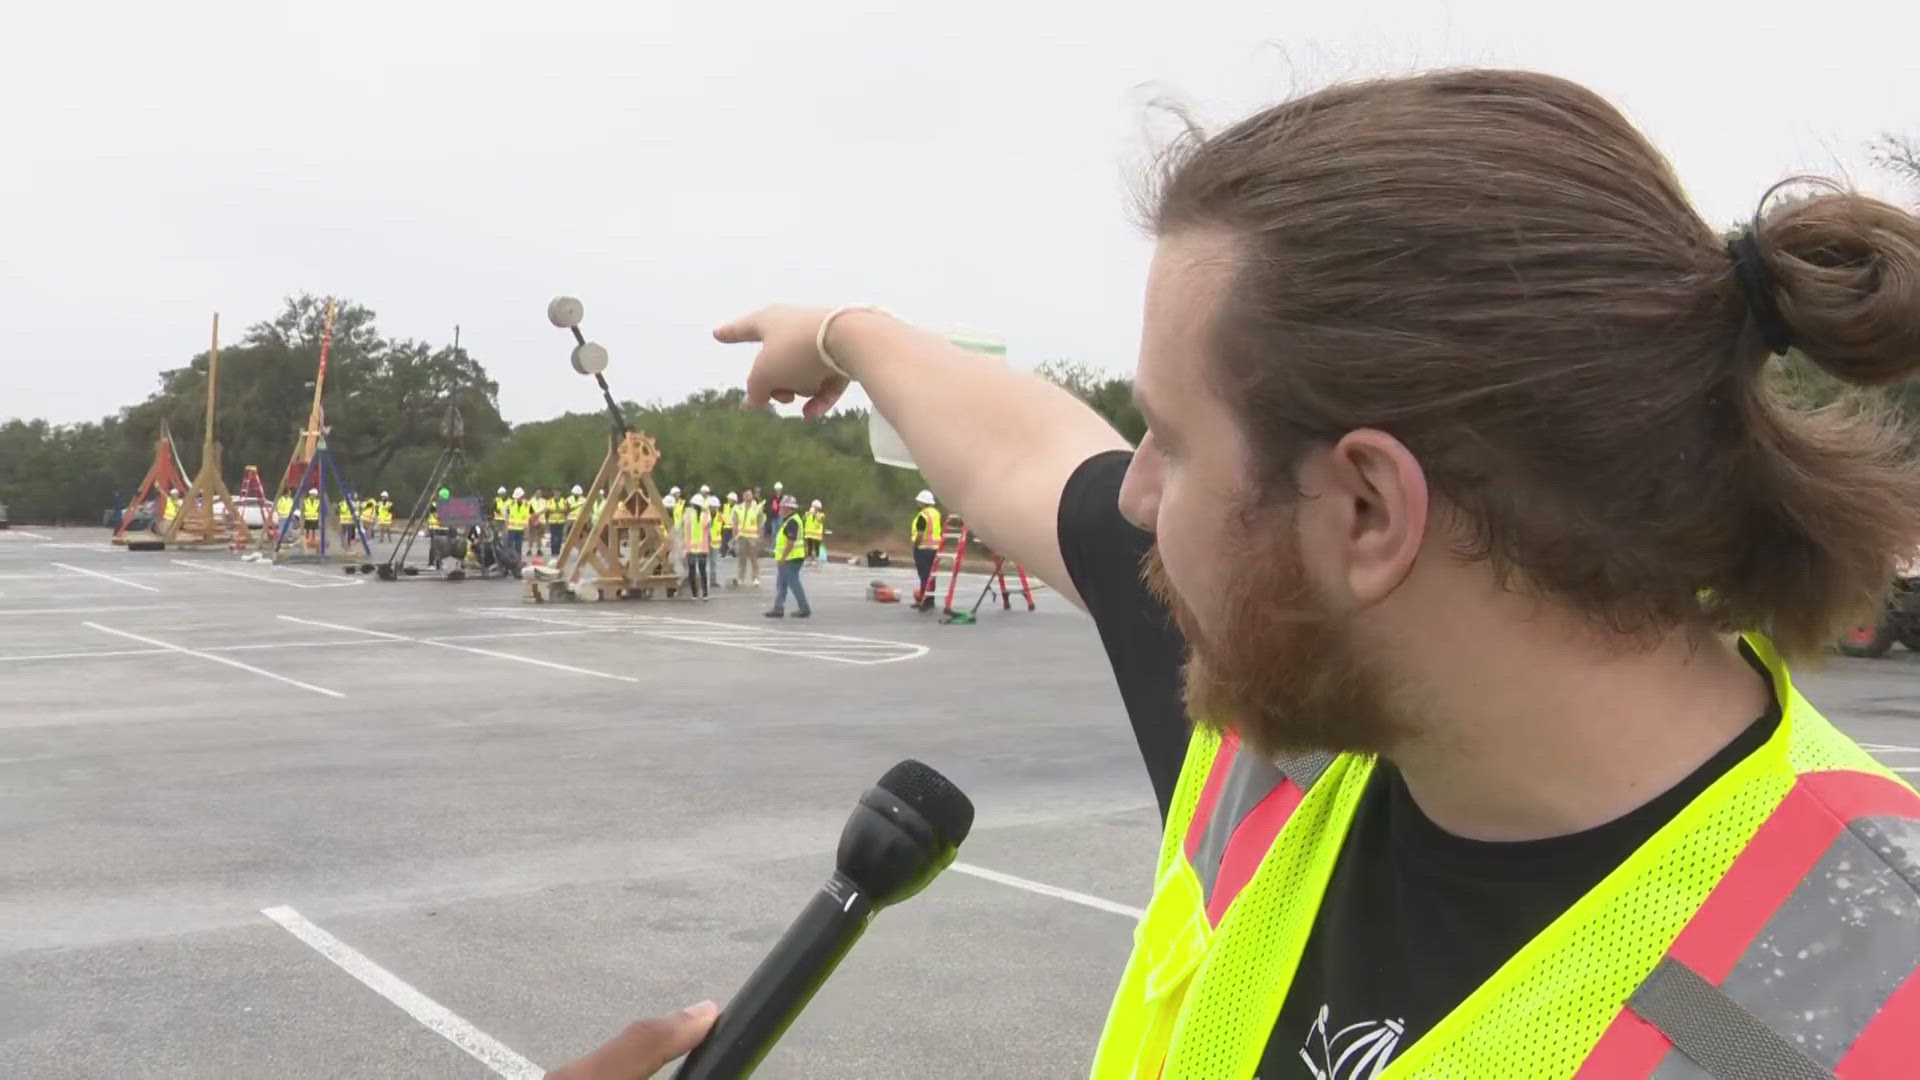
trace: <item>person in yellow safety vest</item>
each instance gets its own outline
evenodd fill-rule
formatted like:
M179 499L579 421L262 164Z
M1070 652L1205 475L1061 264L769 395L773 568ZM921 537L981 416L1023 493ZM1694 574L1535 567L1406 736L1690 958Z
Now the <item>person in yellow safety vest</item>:
M388 492L383 490L380 497L377 512L377 521L382 541L392 540L395 507L393 501Z
M275 520L274 524L278 528L285 528L287 520L294 515L294 500L291 492L283 492L277 496L274 506Z
M511 500L506 486L499 486L497 490L491 507L492 517L496 532L504 533L507 527L508 507Z
M180 504L180 492L176 489L169 489L163 497L163 522L170 522L178 515Z
M363 535L370 541L373 537L374 530L378 519L378 500L369 498L362 501L359 505L361 530Z
M1095 1079L1907 1077L1920 1061L1920 795L1821 716L1793 684L1785 658L1818 658L1920 535L1920 472L1894 430L1839 422L1774 395L1768 356L1789 351L1862 387L1916 374L1920 295L1874 289L1920 250L1920 216L1836 187L1764 204L1730 240L1692 208L1670 166L1613 105L1567 80L1526 71L1452 70L1340 83L1183 145L1159 179L1135 393L1149 424L1137 450L1071 395L870 308L767 308L717 330L720 340L758 343L745 407L792 394L819 413L853 380L866 382L917 463L969 495L968 520L1092 614L1165 817L1153 886L1090 1068ZM623 1042L630 1061L699 1041L708 1011L655 1027L660 1044ZM973 425L990 408L998 423L989 449Z
M681 522L686 503L681 494L681 490L677 485L670 488L663 502L671 511L671 518L673 526L678 526Z
M336 503L336 518L343 543L350 544L354 541L356 526L353 507L345 493Z
M546 526L553 509L551 501L547 498L544 488L537 487L529 500L530 510L528 530L528 540L532 553L537 555L541 552L546 533Z
M923 489L916 495L916 501L920 506L910 525L910 539L913 549L917 582L914 604L919 611L933 610L936 590L935 580L938 558L944 543L943 519L931 490Z
M703 600L709 599L710 589L711 516L705 505L705 498L697 494L690 497L679 527L687 568L688 595Z
M820 499L811 500L810 508L803 517L803 528L805 539L807 560L811 563L820 561L826 532L824 513Z
M515 487L507 505L506 527L508 543L516 561L523 558L527 531L532 515L532 507L523 488Z
M557 556L560 552L568 531L579 516L585 502L582 488L575 484L568 495L556 497L561 505L561 511L557 520L549 520L549 544L550 554Z
M725 503L722 508L721 533L715 557L731 557L738 524L740 505L738 492L728 492Z
M717 560L723 552L725 532L726 509L717 495L707 495L710 550L713 559ZM717 563L712 567L716 572L713 576L717 576Z
M737 557L735 584L757 587L761 537L761 505L754 490L749 488L743 495L737 510L734 550Z
M305 543L308 548L318 548L323 509L322 501L317 487L311 487L303 498L301 504L301 516Z
M776 595L774 606L763 615L769 618L785 618L785 604L788 594L792 594L796 605L795 618L810 618L811 611L801 580L801 572L805 559L804 527L796 499L789 495L781 497L779 504L783 516L775 527L773 556L776 566Z

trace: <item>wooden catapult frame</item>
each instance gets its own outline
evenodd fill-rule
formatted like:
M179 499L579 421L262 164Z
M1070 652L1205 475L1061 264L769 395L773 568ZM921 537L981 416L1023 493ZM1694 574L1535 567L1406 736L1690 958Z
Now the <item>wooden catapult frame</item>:
M184 548L244 546L253 536L222 474L222 449L215 436L219 358L219 315L214 313L209 356L202 455L198 472L191 480L186 479L178 463L178 453L164 418L157 438L154 461L124 513L113 542L127 545L126 526L151 491L157 494L155 529L163 546ZM182 492L171 521L163 516L170 491L177 488Z
M681 577L672 563L666 520L652 472L660 457L654 438L620 427L590 488L584 494L585 505L572 521L561 550L550 568L529 578L528 597L539 602L568 599L597 600L649 598L658 590L674 593Z

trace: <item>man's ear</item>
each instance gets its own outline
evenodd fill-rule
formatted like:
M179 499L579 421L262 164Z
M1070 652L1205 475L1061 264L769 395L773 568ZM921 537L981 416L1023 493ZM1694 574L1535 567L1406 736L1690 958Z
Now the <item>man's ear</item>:
M1357 606L1365 608L1384 600L1407 577L1424 542L1428 521L1430 495L1423 469L1409 449L1391 434L1375 429L1358 429L1345 434L1322 460L1324 511L1331 514L1338 534L1335 540L1345 584Z

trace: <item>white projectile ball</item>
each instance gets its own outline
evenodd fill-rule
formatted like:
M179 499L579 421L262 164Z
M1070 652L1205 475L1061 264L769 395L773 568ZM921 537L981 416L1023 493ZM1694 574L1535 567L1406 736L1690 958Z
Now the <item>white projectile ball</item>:
M608 351L602 346L591 341L577 346L571 351L571 364L579 374L599 374L606 369L608 362Z
M577 327L583 319L583 305L578 299L563 296L554 298L549 304L546 314L553 326L563 329Z

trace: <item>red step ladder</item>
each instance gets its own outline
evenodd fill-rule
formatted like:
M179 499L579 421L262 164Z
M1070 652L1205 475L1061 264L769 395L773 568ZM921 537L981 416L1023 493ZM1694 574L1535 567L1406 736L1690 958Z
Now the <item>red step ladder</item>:
M950 622L971 623L980 605L992 592L997 583L1003 610L1011 610L1011 594L1005 571L1010 563L1015 571L1019 582L1019 590L1026 602L1027 610L1032 611L1036 607L1030 583L1021 564L989 549L993 564L982 592L967 612L956 612L953 605L958 579L961 572L970 535L968 527L963 524L960 531L956 550L953 554L948 588L943 611L943 621ZM937 575L938 563L936 559L935 570Z

